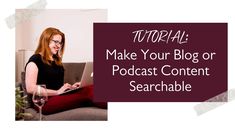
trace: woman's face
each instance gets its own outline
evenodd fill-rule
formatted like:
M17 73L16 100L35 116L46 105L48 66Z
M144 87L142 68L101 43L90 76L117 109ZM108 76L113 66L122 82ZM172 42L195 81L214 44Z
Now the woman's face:
M58 52L61 48L63 44L62 43L62 39L61 35L54 35L50 41L49 46L50 49L53 56L54 55L58 53Z

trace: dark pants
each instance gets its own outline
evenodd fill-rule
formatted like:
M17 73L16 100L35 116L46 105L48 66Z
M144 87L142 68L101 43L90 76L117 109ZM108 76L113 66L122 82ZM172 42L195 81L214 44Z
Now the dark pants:
M68 93L63 95L53 96L49 97L47 102L45 104L42 109L42 113L46 115L64 111L67 110L76 108L81 107L93 106L105 109L107 109L107 103L105 102L94 102L93 99L93 86L87 86L89 87L85 87L71 93Z

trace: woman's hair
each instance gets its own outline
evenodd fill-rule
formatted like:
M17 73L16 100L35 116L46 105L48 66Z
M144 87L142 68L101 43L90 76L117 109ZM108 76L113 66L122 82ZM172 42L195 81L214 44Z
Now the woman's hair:
M61 44L62 43L60 51L55 55L53 55L54 60L57 65L62 65L62 59L64 51L65 41L65 37L64 33L63 33L58 29L50 27L46 29L45 29L42 33L40 37L38 46L35 52L35 54L40 54L42 58L42 61L47 64L50 65L51 65L51 61L50 57L51 53L49 46L49 44L54 35L60 35L62 38Z

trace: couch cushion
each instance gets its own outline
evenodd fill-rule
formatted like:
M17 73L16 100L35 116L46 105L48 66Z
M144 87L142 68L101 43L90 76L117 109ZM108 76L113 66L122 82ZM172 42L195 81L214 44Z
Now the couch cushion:
M58 113L49 115L43 115L43 120L51 121L66 120L87 120L85 121L92 120L99 120L106 121L107 119L107 111L106 109L102 109L94 107L81 107L83 108L79 108L73 109ZM26 120L39 120L39 113L37 113L34 109L30 108L26 109L27 114L28 113L31 113L33 116L29 118L24 119Z

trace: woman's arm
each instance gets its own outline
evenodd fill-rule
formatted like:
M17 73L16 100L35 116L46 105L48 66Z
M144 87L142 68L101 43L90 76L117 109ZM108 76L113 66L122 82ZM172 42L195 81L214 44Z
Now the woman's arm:
M27 66L26 67L26 74L25 78L26 88L28 93L33 94L33 93L37 88L37 83L38 69L37 65L33 62L29 62ZM47 95L50 96L58 95L64 92L65 90L70 88L71 86L71 85L67 83L63 85L59 90L55 90L47 89Z

